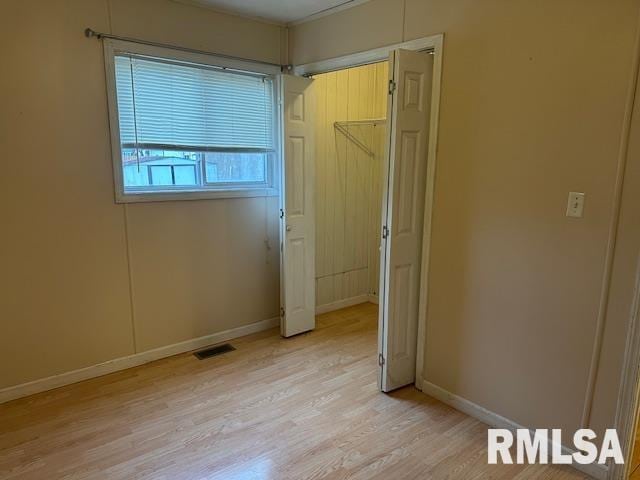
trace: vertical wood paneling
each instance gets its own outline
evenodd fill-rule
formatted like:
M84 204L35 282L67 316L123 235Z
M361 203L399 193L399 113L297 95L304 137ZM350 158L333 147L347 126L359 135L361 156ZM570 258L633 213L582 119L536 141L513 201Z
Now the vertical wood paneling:
M349 130L375 153L373 159L333 127L336 121L382 118L386 117L386 96L387 66L386 62L316 76L317 111L316 124L316 250L316 291L317 305L323 305L365 294L378 294L379 253L382 192L381 188L382 158L384 151L385 126L352 126Z
M380 155L380 159L371 171L371 187L368 217L369 224L368 245L368 261L369 265L367 281L370 293L377 295L379 286L379 247L381 239L381 217L382 191L381 187L384 149L385 127L381 126L371 130L371 141L374 146L373 150ZM387 94L386 90L387 78L387 63L375 64L375 73L372 77L373 101L370 102L373 118L382 118L386 116L386 110Z
M326 178L326 173L327 167L325 162L317 162L315 166L315 176L316 180L315 191L316 217L316 247L315 251L316 279L322 278L324 274L323 268L325 264L325 243L321 241L320 237L322 232L326 229L326 203L321 200L325 198L327 185ZM316 156L324 158L326 155L326 146L325 135L326 129L322 127L326 122L326 100L327 78L323 76L314 80L314 87L317 93L316 118L315 124ZM316 280L316 303L321 304L327 296L325 285Z
M347 266L345 262L345 220L347 163L339 160L348 156L348 143L343 136L336 135L331 124L326 126L330 133L329 137L333 135L336 146L336 154L330 161L336 166L333 180L336 190L333 198L328 200L333 203L334 217L333 231L328 234L332 235L330 242L334 260L334 268L333 272L334 286L333 299L343 297L344 279ZM348 71L338 71L336 75L336 120L348 118L348 98L349 76Z

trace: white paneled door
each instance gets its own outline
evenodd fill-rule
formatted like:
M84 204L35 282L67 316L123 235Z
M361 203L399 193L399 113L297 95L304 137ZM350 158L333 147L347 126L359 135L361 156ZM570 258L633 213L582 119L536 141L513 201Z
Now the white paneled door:
M314 196L314 147L313 142L315 101L311 79L283 74L281 79L283 106L283 175L281 204L281 236L282 240L281 299L282 310L281 333L285 338L315 329L315 231Z
M421 255L427 169L427 149L429 138L429 125L433 71L433 55L402 49L390 53L390 91L388 109L388 166L383 184L386 190L383 205L383 236L381 252L381 276L379 326L379 340L380 390L387 392L414 382L416 367Z

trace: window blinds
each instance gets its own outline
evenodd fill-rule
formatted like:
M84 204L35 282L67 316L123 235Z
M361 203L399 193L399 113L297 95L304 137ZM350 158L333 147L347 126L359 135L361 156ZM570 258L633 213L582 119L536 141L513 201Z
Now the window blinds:
M273 83L271 78L228 71L207 66L173 63L168 61L128 56L115 56L117 99L121 141L123 148L150 148L157 147L205 151L214 151L227 148L268 151L273 149Z

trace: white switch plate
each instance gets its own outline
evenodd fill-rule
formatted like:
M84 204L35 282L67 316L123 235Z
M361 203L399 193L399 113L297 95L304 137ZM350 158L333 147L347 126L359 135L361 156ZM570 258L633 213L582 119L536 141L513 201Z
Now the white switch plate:
M585 197L585 194L580 192L569 192L566 216L571 217L579 218L583 217L583 213Z

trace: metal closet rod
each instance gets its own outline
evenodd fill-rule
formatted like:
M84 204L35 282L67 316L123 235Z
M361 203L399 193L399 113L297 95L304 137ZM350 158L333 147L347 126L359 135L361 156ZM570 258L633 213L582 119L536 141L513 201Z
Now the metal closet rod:
M354 120L346 121L336 121L335 124L342 126L348 126L355 125L353 126L362 125L371 125L376 126L379 124L386 124L386 118L377 118L375 119Z
M334 122L334 128L342 133L345 137L351 141L362 150L370 157L372 158L375 156L374 152L352 134L348 131L347 127L353 125L371 125L375 126L379 124L383 124L387 122L385 118L381 118L379 119L373 119L350 121Z
M285 65L240 57L184 47L134 38L119 36L101 32L97 32L90 28L86 28L84 33L87 38L106 39L111 39L124 41L157 47L166 48L191 53L210 55L233 60L236 60L275 67L279 67L282 72L287 72L293 69L291 65Z

